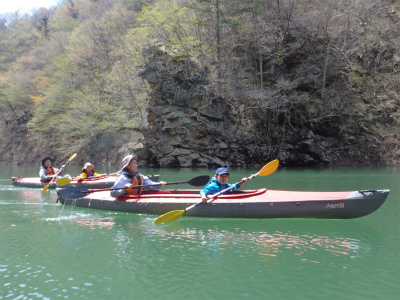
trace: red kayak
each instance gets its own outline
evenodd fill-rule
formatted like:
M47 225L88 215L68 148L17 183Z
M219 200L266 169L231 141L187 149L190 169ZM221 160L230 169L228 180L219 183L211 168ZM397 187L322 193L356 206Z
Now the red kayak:
M109 188L113 186L118 176L112 176L106 175L101 177L82 179L78 180L74 179L67 185L62 187L74 186L76 187L89 188L99 188L97 189L105 188ZM49 182L41 181L39 177L12 177L13 185L18 186L25 187L38 188L42 188L50 183ZM154 182L159 180L159 175L151 175L147 177ZM50 189L54 189L58 187L55 181L49 187Z
M292 191L269 190L265 189L236 191L226 195L219 196L208 203L199 205L192 209L187 211L186 216L215 217L246 218L354 218L365 216L377 210L385 201L390 191L386 190L373 190L326 192ZM116 199L110 196L110 191L91 191L86 189L68 188L57 191L61 203L82 207L114 211L161 215L174 210L182 210L201 201L199 190L162 190L154 191L148 190L138 196L122 196Z

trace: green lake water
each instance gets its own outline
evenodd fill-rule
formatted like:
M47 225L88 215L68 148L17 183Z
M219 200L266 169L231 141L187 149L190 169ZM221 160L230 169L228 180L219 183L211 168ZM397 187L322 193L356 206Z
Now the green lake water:
M161 299L165 300L194 299L240 299L307 300L311 299L364 300L375 299L400 300L400 169L392 168L280 169L266 177L257 177L245 184L242 189L266 188L281 190L325 190L330 191L376 189L390 189L391 193L382 207L370 215L357 219L337 220L315 219L234 219L183 217L179 221L158 225L154 224L155 216L104 211L59 205L55 190L44 193L39 189L19 188L12 185L11 177L22 175L26 177L38 175L38 167L0 167L0 299ZM213 170L199 169L140 169L143 174L160 174L160 179L168 182L185 181L200 175L213 175ZM232 169L229 182L235 183L245 176L257 173L258 169ZM74 176L79 174L80 167L68 166L66 172ZM96 172L114 172L118 170L96 166ZM189 185L181 185L177 188L189 188Z

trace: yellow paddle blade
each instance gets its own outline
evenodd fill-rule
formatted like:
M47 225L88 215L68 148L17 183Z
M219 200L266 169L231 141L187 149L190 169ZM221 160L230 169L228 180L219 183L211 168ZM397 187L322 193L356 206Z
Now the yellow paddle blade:
M69 184L72 180L73 179L67 178L60 178L56 180L57 185L62 186Z
M275 159L267 164L259 171L258 175L262 176L266 176L271 174L276 171L279 165L279 160Z
M166 213L159 217L155 220L155 223L161 223L169 221L175 221L179 220L179 219L185 212L185 210L175 210Z
M45 186L44 187L42 190L42 192L46 192L48 189L50 185L51 184L48 184Z
M69 158L69 162L70 161L74 158L76 157L77 153L75 153Z

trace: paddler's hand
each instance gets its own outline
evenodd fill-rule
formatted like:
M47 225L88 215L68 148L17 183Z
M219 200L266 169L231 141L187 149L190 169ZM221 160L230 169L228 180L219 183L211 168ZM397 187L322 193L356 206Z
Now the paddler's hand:
M249 178L245 177L243 178L242 179L242 183L238 184L241 186L246 182L249 180L247 179Z
M125 184L125 187L126 189L130 189L133 185L128 183L129 184Z
M162 186L166 184L166 182L165 181L161 181L160 183L159 181L160 186Z
M201 194L201 198L203 203L207 203L207 198L205 194L203 193L199 193Z

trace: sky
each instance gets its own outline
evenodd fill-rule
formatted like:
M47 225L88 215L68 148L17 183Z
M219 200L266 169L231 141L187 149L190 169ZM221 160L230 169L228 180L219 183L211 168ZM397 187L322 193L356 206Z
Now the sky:
M8 13L17 11L19 9L23 12L28 12L32 9L37 8L44 7L48 8L52 6L57 4L60 0L1 0L0 7L0 14Z

